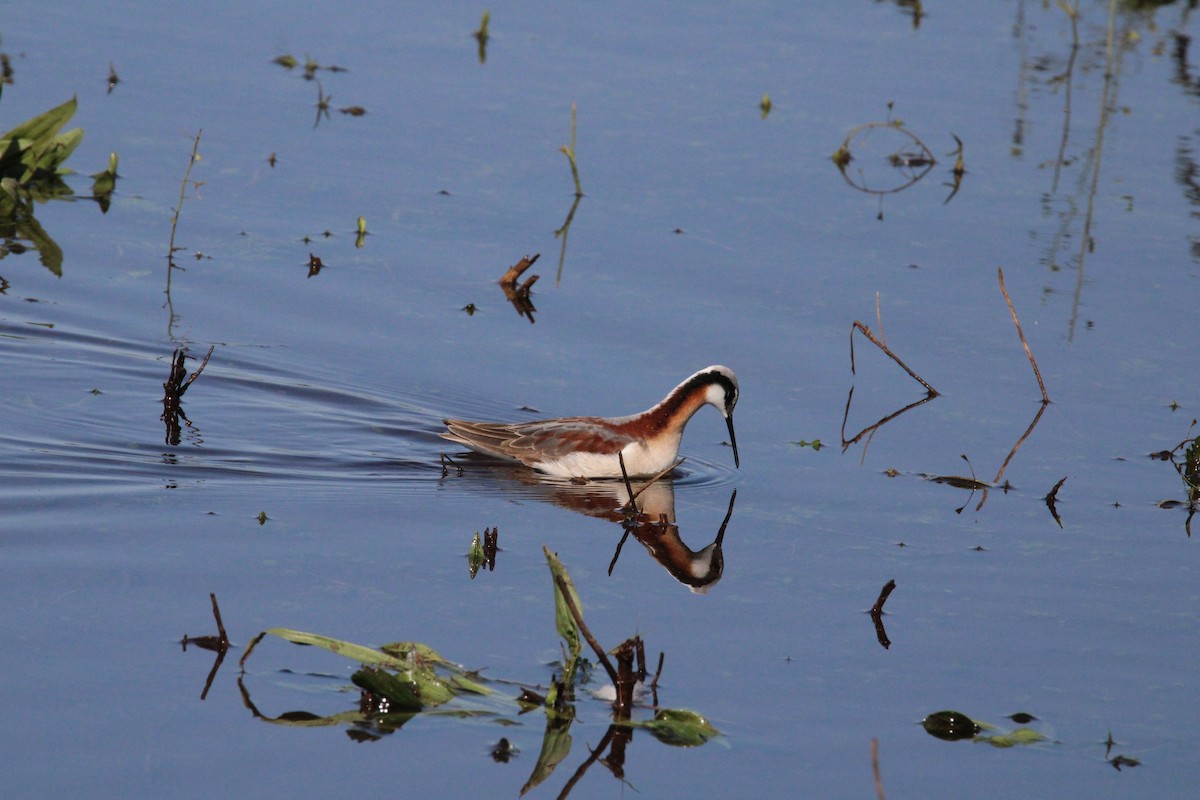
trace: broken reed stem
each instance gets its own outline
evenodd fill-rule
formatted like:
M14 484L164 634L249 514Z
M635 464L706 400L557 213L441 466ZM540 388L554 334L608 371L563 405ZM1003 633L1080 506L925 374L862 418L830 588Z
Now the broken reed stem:
M1035 374L1042 396L1044 405L1050 402L1040 371L1023 332L1014 306L1006 289L1002 267L998 267L998 274L999 284L1009 309L1021 342Z
M575 157L576 137L576 126L577 104L573 101L571 112L570 143L566 146L562 146L560 149L568 158L575 187L575 197L580 199L583 195Z
M515 287L517 279L540 258L540 253L532 256L525 256L515 264L509 267L499 280L499 284ZM536 276L527 283L527 285L532 285L533 280L536 280Z
M623 453L619 451L618 456L621 472L629 498L628 502L622 507L623 511L631 510L635 513L639 513L635 503L638 496L655 483L683 463L687 459L681 458L649 479L646 483L635 492L633 491L623 458Z
M896 582L890 579L882 588L880 593L874 605L870 611L871 615L878 615L883 613L883 606L892 592L896 587Z
M565 582L561 576L555 576L556 585L564 602L584 637L598 657L614 685L617 686L618 674L601 647L590 631L572 597Z
M173 256L179 248L174 245L178 221L180 217L192 168L198 159L198 147L202 132L200 128L194 138L193 147L187 168L182 179L178 202L172 217L168 255L169 269L174 267Z
M618 458L622 476L627 491L628 501L622 508L622 512L632 512L635 516L638 512L635 501L636 498L632 488L623 457L623 453L618 450Z
M648 480L647 482L632 495L632 499L635 499L647 489L682 464L687 458L679 458L675 463L661 471Z
M221 647L224 648L228 647L229 642L226 631L224 627L215 593L210 593L210 597L213 609L213 613L218 629L218 640Z
M191 374L185 382L179 387L178 394L180 397L200 375L206 366L216 346L212 345L197 370Z
M923 386L931 397L941 394L910 368L888 348L886 344L876 337L867 326L856 319L852 324L850 339L851 361L852 374L855 372L854 345L853 334L856 329L861 330L864 335L900 366L914 379Z

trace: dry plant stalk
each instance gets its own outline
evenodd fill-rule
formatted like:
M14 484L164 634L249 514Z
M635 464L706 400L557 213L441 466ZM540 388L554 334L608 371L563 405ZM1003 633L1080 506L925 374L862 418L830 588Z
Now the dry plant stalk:
M910 375L915 380L919 382L927 391L930 397L937 397L940 393L911 369L887 347L885 343L875 336L869 328L860 321L856 320L852 323L851 336L851 365L852 373L855 373L854 346L853 334L856 329L861 330L864 335Z
M169 266L174 267L173 259L174 253L181 249L175 246L175 239L178 222L180 217L192 168L195 163L199 160L198 147L202 132L200 128L194 138L192 150L187 168L182 179L178 202L172 217L168 254ZM194 187L199 187L201 183L194 183Z
M514 307L520 316L528 318L532 325L535 321L533 315L536 311L530 295L531 286L538 280L539 275L533 275L518 287L517 281L523 273L533 265L541 255L536 253L533 257L525 256L518 262L508 268L498 281L507 299Z
M1011 314L1022 345L1034 371L1042 396L1044 405L1050 402L1041 374L1021 327L1013 304L1005 286L1004 277L1002 268L998 268L998 276L1000 287Z

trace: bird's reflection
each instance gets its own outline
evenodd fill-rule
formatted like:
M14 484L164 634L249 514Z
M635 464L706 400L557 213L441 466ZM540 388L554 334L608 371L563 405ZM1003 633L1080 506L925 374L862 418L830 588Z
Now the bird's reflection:
M667 476L652 482L630 481L635 503L631 504L629 490L623 482L612 480L594 480L582 483L540 475L522 466L512 466L481 457L466 456L454 460L464 468L460 479L486 477L492 484L510 484L513 489L542 501L591 517L606 519L622 527L623 532L609 567L611 576L627 539L632 535L671 576L694 592L705 593L722 578L724 566L722 547L726 530L733 512L736 490L731 494L726 515L711 543L698 550L692 550L682 539L676 520L674 478Z

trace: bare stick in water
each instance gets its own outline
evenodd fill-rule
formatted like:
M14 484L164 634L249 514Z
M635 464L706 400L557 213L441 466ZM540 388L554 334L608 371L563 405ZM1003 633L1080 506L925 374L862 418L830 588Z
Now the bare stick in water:
M1020 339L1035 374L1042 396L1044 405L1050 402L1040 371L1029 346L1018 319L1016 311L1005 286L1004 277L1002 268L998 268L999 284L1011 314Z

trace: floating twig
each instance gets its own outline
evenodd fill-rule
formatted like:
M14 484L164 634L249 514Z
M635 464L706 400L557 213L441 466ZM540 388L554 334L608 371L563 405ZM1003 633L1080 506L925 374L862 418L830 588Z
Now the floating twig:
M490 11L485 10L482 15L481 21L479 29L470 35L477 40L478 46L478 57L481 65L486 63L486 49L488 41L490 37L488 29L490 20Z
M895 580L889 580L883 587L875 604L869 612L871 618L875 628L878 642L885 649L889 649L891 643L882 620L883 614L883 606L889 596L896 586Z
M1056 503L1057 493L1065 482L1068 476L1065 476L1057 482L1049 493L1045 496L1044 500L1054 519L1060 528L1064 527L1056 509Z
M535 321L533 315L536 311L531 298L530 291L532 286L538 279L539 275L533 275L518 287L517 279L538 260L541 254L536 254L531 257L527 256L508 268L498 281L507 299L514 307L520 316L528 318L532 325Z
M855 373L854 343L853 334L856 329L861 331L865 336L926 389L929 397L937 397L940 393L911 369L897 356L890 349L887 345L875 336L867 326L856 319L852 324L850 339L851 369Z
M874 605L870 611L872 615L883 613L883 606L892 592L896 587L896 582L890 579L882 588L880 593Z
M1050 402L1040 371L1029 346L1020 324L1013 304L1005 286L1004 277L1002 268L998 268L999 284L1011 314L1021 342L1035 374L1042 396L1044 405Z

